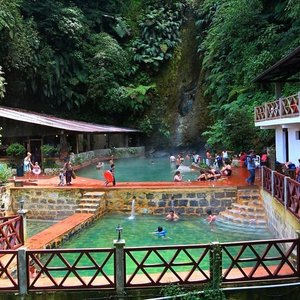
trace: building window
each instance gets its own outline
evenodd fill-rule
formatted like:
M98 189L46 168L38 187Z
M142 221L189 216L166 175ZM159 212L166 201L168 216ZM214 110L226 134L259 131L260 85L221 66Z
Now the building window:
M300 140L300 131L296 131L296 140Z

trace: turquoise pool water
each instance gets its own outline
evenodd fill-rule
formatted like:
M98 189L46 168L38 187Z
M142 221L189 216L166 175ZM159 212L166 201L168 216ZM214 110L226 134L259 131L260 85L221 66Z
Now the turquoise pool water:
M257 230L251 226L239 228L235 228L234 225L230 228L225 228L217 223L212 226L207 223L206 219L194 216L181 217L177 222L167 221L162 216L142 215L137 216L132 221L128 217L122 214L110 214L103 217L86 229L63 244L63 248L91 248L112 247L113 240L117 238L116 228L119 223L123 229L122 236L126 242L126 246L139 246L172 245L203 244L213 242L228 242L252 240L258 240L272 238L270 231ZM159 225L167 230L167 238L163 238L151 233L156 230Z
M117 239L118 234L116 228L119 224L123 228L122 237L126 242L126 247L171 245L206 244L212 242L232 242L236 241L269 239L273 237L268 231L256 230L250 226L239 229L234 227L226 229L216 222L214 226L208 225L206 219L192 216L190 217L182 217L178 222L167 221L163 218L159 216L137 216L132 220L122 214L113 214L105 216L81 232L62 244L60 248L65 249L92 248L109 248L113 247L113 240ZM77 261L76 266L86 266L91 264L90 258L83 256L78 258L79 253L66 253L63 258L71 264ZM64 265L60 258L54 258L48 266L55 269L50 273L58 277L66 274L65 270L54 270ZM160 258L153 252L147 258L145 264L149 265L154 265L161 262ZM172 259L176 251L172 249L167 249L159 252L167 262ZM189 249L189 254L196 262L199 258L205 249ZM92 256L94 261L101 265L106 258L106 253L93 253ZM113 275L113 257L105 265L104 269L107 275ZM132 260L128 258L126 268L128 274L135 271L136 265ZM162 226L167 232L166 238L157 236L154 232L158 226ZM133 255L137 261L141 261L145 257L147 250L135 252ZM209 270L209 254L201 262L201 268L205 270ZM176 261L191 261L183 251L177 256ZM94 271L84 270L76 271L83 276L92 276ZM223 268L228 267L230 260L224 256L223 259ZM151 267L149 272L154 273L163 271L158 267ZM246 251L242 257L252 257L255 255L250 251ZM177 271L185 271L186 267L178 265L174 267ZM239 249L232 249L231 252L233 256L238 253ZM244 267L255 264L255 262L247 262ZM263 252L263 248L257 248L256 251Z
M129 217L122 214L113 214L105 216L87 228L72 237L61 245L61 249L96 248L113 248L113 240L117 239L118 235L116 228L119 224L123 228L122 237L126 242L126 247L170 245L205 244L212 242L227 242L268 239L273 237L268 231L255 230L255 228L247 227L239 229L234 227L227 229L216 222L215 226L208 225L204 218L194 217L182 217L178 222L167 221L163 218L159 216L137 216L132 221ZM64 260L71 265L76 263L76 267L94 265L94 262L101 266L106 259L107 253L91 253L92 260L85 255L81 256L77 253L63 253ZM176 262L188 262L192 259L196 262L204 251L204 248L188 249L189 258L183 250L176 256ZM57 270L57 267L62 267L65 265L59 257L53 257L51 261L47 266L51 268L50 273L54 276L60 277L66 275L67 271L65 269ZM153 267L162 261L153 251L147 258L144 264L150 267L149 272L153 273L162 272L161 267ZM158 250L165 261L171 260L175 256L176 249ZM105 264L103 269L107 275L113 275L114 263L112 256ZM127 257L126 262L126 271L128 275L135 271L136 265L131 258ZM167 232L166 238L160 237L152 233L161 225ZM139 251L133 253L136 261L142 261L147 253L147 250ZM209 256L207 253L201 262L201 267L204 271L209 269ZM80 270L80 267L76 272L82 276L93 276L93 270ZM180 265L174 267L178 272L187 271L191 267L187 267ZM229 267L230 259L224 255L223 258L223 268ZM249 250L243 254L243 258L256 256ZM266 250L259 245L259 247L254 246L258 252L262 253ZM230 250L233 256L239 252L239 248L235 248ZM244 263L243 267L254 265L254 261ZM50 255L50 254L43 257L44 262Z
M173 181L175 170L175 164L170 162L168 157L151 159L149 158L137 157L139 158L133 158L121 159L115 160L115 176L117 182L132 182L155 181ZM96 169L96 165L92 165L77 171L78 176L84 177L88 178L99 179L103 180L103 172L109 169L109 163L105 161L104 167L100 169ZM192 162L187 160L182 168L182 173L184 176L184 180L196 180L199 172L191 171L189 168Z

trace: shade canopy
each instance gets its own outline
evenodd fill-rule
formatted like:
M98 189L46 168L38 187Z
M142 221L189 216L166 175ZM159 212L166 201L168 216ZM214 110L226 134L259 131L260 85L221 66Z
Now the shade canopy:
M6 118L18 121L23 122L56 128L63 130L74 132L91 133L122 133L139 132L139 130L127 128L96 124L73 120L69 120L56 117L49 115L34 112L21 109L0 106L0 117Z

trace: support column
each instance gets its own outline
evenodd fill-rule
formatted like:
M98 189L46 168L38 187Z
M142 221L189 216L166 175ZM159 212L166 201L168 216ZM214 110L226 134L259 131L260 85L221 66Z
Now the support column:
M219 242L213 242L210 251L210 270L211 288L214 289L219 289L220 287L221 282L222 278L222 253L221 246Z
M116 239L118 240L114 240L114 245L116 249L115 268L116 288L117 294L122 295L124 294L125 280L126 276L125 271L124 250L125 244L125 240L123 239Z
M17 250L18 252L17 254L18 258L18 262L17 266L18 270L18 274L19 292L20 296L22 297L28 294L28 268L26 260L26 247L21 247Z
M24 199L21 199L19 203L20 203L20 208L17 212L18 215L22 217L23 227L23 242L24 244L27 239L27 218L26 213L27 215L28 210L24 209L24 201L25 203Z

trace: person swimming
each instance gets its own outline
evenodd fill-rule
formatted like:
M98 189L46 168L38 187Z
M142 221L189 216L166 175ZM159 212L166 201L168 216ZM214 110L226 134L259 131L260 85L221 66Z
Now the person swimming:
M166 220L175 221L176 221L180 218L179 217L174 211L175 210L170 210L169 214L166 216Z
M154 234L160 237L166 237L166 235L167 231L162 228L164 227L158 226L157 230L153 232L155 233Z
M213 215L211 209L208 209L206 212L208 216L207 218L208 224L211 224L215 222L216 220L216 215Z

